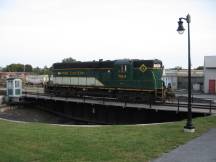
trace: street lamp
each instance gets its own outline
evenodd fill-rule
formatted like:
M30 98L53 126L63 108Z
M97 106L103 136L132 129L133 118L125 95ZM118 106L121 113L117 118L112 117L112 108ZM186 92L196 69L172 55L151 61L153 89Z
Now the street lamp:
M195 129L192 123L192 119L191 102L191 66L190 49L190 26L191 18L189 14L185 17L187 18L180 17L182 18L179 18L178 24L178 28L177 30L179 34L183 34L185 29L184 29L183 25L183 21L181 20L185 20L187 22L188 26L188 116L186 126L184 127L184 131L187 132L195 132Z

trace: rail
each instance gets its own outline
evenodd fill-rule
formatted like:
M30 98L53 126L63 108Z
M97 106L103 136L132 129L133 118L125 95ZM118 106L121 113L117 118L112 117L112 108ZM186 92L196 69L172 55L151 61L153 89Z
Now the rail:
M211 114L213 114L211 113L215 110L216 112L216 104L212 101L214 100L206 99L205 98L205 102L201 102L197 101L198 102L193 102L193 99L191 104L192 108L204 110L208 110L210 115ZM188 107L188 103L185 101L181 101L181 99L177 98L176 97L175 101L163 103L165 104L162 105L167 106L171 106L179 108L177 109L178 113L180 108L181 107L187 108ZM203 99L200 100L204 101Z

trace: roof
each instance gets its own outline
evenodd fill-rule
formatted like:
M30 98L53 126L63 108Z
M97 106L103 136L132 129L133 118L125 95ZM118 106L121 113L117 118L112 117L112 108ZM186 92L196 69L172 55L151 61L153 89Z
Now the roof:
M90 62L81 62L65 63L57 63L53 64L53 68L56 69L60 69L75 68L112 68L114 64L114 61L94 61Z
M15 78L11 77L13 78L7 78L7 80L22 80L19 78Z
M163 76L165 76L169 77L169 76L188 77L188 69L176 70L169 69L165 69L164 72ZM204 75L204 71L202 70L197 70L191 69L191 76L194 77L203 77Z
M156 59L152 60L144 60L126 59L118 59L120 60L116 60L110 61L111 60L101 61L97 61L81 62L63 63L54 63L53 65L53 69L61 69L78 68L113 68L114 64L130 64L132 61L134 65L134 67L139 67L143 64L144 64L148 67L153 67L154 62L155 63L160 64L162 65L162 61Z

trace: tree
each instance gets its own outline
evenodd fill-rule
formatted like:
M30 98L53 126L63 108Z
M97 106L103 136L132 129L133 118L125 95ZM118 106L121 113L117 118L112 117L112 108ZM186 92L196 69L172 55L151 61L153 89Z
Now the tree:
M33 68L33 73L36 74L40 74L41 73L41 69L37 66L36 68Z
M11 65L7 65L4 69L3 67L2 71L7 72L28 72L39 75L45 75L50 74L51 70L51 68L49 68L46 66L43 67L45 68L41 68L39 67L33 68L32 65L28 64L24 65L25 64L9 64Z
M42 68L42 72L45 76L46 75L50 74L50 68L49 68L46 66L44 66L43 70Z
M26 64L25 67L24 71L27 72L32 72L33 69L31 65L30 64Z
M204 68L204 66L198 66L198 67L194 69L196 70L203 70Z
M22 64L9 64L11 65L7 65L3 70L3 71L8 72L23 72L24 70L24 65Z
M170 69L173 70L182 70L182 67L178 66L175 67Z
M69 58L64 58L62 61L62 63L72 63L77 61L71 57L67 57Z
M33 73L37 75L47 75L51 73L51 68L52 70L51 66L49 69L47 66L44 66L44 68L38 68L40 67L33 68Z

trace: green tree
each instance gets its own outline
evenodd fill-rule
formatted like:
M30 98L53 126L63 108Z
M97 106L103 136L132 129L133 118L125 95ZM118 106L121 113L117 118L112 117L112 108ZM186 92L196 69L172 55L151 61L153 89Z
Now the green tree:
M41 73L41 69L37 66L35 69L34 67L32 72L35 74L39 74L38 75Z
M170 69L173 70L182 70L182 67L178 66L175 67Z
M33 70L32 66L30 64L26 64L25 67L24 71L27 72L32 72Z
M22 64L9 64L11 65L7 65L3 70L3 71L8 72L23 72L24 70L24 65Z
M29 72L34 74L41 75L49 74L51 70L51 68L49 68L46 66L43 67L45 68L41 68L37 66L36 68L33 68L32 65L28 64L24 65L25 64L9 64L11 65L7 65L4 69L3 67L2 71L7 72Z
M204 66L198 66L198 67L194 69L196 70L203 70L204 68Z
M51 70L51 68L49 68L46 66L43 67L45 68L38 68L40 67L33 68L33 73L39 75L46 75L50 74Z
M50 72L50 68L49 68L46 66L44 66L43 70L42 68L42 72L44 75L48 75Z

